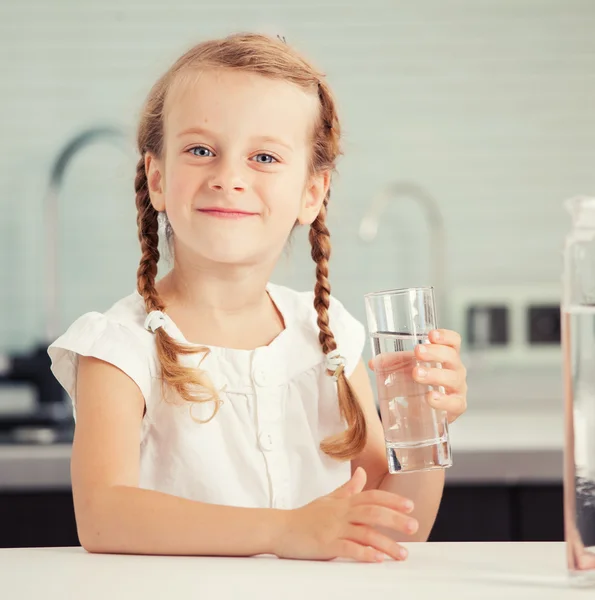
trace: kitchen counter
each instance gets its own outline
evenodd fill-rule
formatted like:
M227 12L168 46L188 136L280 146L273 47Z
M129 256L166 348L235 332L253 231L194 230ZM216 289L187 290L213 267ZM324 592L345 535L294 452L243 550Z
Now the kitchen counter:
M120 600L175 598L281 598L285 600L329 598L358 599L372 595L376 598L455 599L460 600L520 599L559 600L578 598L593 598L593 590L570 585L565 566L565 547L563 543L407 543L410 555L404 563L387 560L381 564L365 564L348 561L321 562L280 560L269 555L250 558L182 557L89 554L78 548L0 549L0 563L2 567L2 597L8 600L19 598L43 598L47 600L61 600L73 598Z
M563 472L564 420L562 406L558 409L546 408L539 410L535 408L522 410L509 408L496 411L484 409L471 409L450 427L450 434L453 453L453 466L447 470L447 483L489 483L498 484L531 483L561 483Z
M522 410L510 408L496 411L482 408L472 408L458 421L451 426L451 437L453 452L453 466L447 470L447 484L474 483L508 484L517 482L530 483L560 483L562 479L563 429L563 414L561 409L543 408L539 413L535 408ZM71 446L67 444L48 445L0 445L0 490L17 489L66 489L70 487L70 464Z

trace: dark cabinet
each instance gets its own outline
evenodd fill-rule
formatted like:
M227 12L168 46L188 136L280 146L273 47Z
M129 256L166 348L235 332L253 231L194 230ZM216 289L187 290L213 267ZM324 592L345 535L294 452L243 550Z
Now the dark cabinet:
M538 486L467 486L449 485L445 489L439 513L429 541L563 541L562 485ZM71 491L65 490L52 492L8 492L0 494L0 547L79 546Z
M494 486L463 486L451 485L446 487L436 521L430 537L430 541L564 541L563 522L563 493L560 485Z
M509 541L512 537L512 507L510 506L508 489L503 487L487 487L447 486L444 491L438 515L431 534L430 541Z
M59 546L75 546L79 545L74 514L72 494L70 490L63 491L19 492L8 492L0 493L0 547L36 547Z
M563 510L563 494L562 485L557 486L545 486L523 487L517 489L517 500L520 513L517 523L518 537L526 541L562 541L564 537Z

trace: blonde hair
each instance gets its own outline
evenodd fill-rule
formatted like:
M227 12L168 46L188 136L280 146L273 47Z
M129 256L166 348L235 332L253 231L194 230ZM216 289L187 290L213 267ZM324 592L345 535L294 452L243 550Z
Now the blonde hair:
M222 68L254 73L268 78L290 82L317 95L319 100L319 113L313 132L310 173L334 169L336 159L340 153L340 127L333 98L322 74L283 41L256 34L236 34L224 38L200 43L181 56L155 84L148 95L138 128L137 143L141 157L138 162L135 182L138 232L142 254L137 274L137 287L145 302L147 313L156 310L165 311L164 303L157 293L155 285L159 258L158 213L151 204L145 169L145 156L148 152L160 158L164 150L164 108L168 91L181 75L204 68ZM161 327L155 331L158 356L161 365L163 382L170 385L184 400L195 403L215 402L212 419L217 412L220 404L217 392L204 371L181 365L178 357L202 352L208 353L208 348L178 343ZM316 281L314 293L314 307L317 313L318 336L324 355L336 349L337 345L329 324L328 313L331 289L328 278L328 262L331 249L329 232L325 222L330 194L329 189L318 215L311 225L309 236L312 258L316 264ZM347 430L322 441L320 447L327 455L340 460L350 460L362 451L366 442L366 421L361 407L345 375L342 371L337 380L340 413L347 423Z

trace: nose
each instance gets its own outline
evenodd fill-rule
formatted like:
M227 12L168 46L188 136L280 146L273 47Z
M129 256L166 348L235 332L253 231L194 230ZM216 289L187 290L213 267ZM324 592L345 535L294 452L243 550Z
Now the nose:
M209 188L214 191L227 193L234 192L243 192L246 188L246 183L240 175L238 168L228 163L221 162L213 171L209 179Z

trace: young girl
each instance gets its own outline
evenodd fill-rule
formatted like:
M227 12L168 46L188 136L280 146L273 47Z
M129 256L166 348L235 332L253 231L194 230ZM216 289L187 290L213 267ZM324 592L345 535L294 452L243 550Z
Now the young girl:
M329 233L325 223L331 176L339 150L340 129L333 99L322 75L283 42L258 35L237 35L197 45L178 60L150 91L138 130L139 161L135 180L138 231L142 252L135 291L104 313L83 314L49 349L55 375L73 399L77 420L72 457L72 484L79 537L83 547L92 552L242 556L269 552L285 558L320 559L347 557L362 561L405 558L406 550L395 541L427 540L440 502L444 476L441 471L389 476L382 429L362 355L365 330L330 293L328 274ZM431 400L453 420L465 410L465 371L459 357L459 335L442 329L434 332L422 360L442 362L444 369L414 370L415 380L445 387L449 393ZM267 282L294 226L308 226L317 279L314 293L300 293ZM174 267L157 284L158 224L162 218L174 259Z

